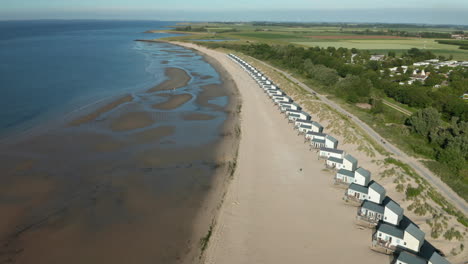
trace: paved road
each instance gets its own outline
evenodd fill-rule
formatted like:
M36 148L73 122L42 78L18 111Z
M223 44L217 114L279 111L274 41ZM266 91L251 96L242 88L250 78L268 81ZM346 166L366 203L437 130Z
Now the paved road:
M443 196L466 215L468 210L468 206L466 201L455 193L452 189L443 182L435 175L430 171L421 163L414 158L411 157L387 141L376 132L372 128L352 114L341 108L338 104L319 94L308 86L298 80L288 73L257 59L250 57L252 59L260 63L272 68L281 73L301 87L310 92L315 94L318 98L332 107L339 112L348 116L365 131L379 144L386 150L396 156L397 158L411 166L418 174L424 178L433 186L438 189Z

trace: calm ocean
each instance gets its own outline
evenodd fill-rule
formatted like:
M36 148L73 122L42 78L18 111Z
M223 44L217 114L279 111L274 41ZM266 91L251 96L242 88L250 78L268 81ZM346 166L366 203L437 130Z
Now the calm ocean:
M149 29L162 29L166 26L176 24L172 22L141 21L4 21L0 22L0 135L28 129L45 120L63 115L90 103L110 96L128 91L137 91L155 85L163 75L163 67L150 67L152 58L142 50L142 44L133 41L137 39L148 39L169 36L168 34L148 34L142 33Z

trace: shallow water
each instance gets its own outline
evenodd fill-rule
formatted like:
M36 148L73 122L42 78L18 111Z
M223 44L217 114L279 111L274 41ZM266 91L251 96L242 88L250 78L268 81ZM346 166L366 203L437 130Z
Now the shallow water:
M0 252L0 262L33 263L178 263L188 255L198 254L199 238L193 241L193 220L202 211L212 212L213 208L207 208L203 203L206 195L214 190L213 180L220 158L215 156L215 151L222 139L223 125L227 117L226 107L230 100L230 92L216 70L194 51L163 43L135 42L126 34L117 34L125 44L105 47L108 53L118 57L124 46L127 50L121 56L131 58L129 64L97 70L106 72L98 76L89 72L95 70L90 62L103 63L97 55L86 58L89 69L83 64L80 72L74 72L75 83L62 91L60 85L65 77L62 70L48 75L47 84L56 84L39 93L27 85L6 93L14 103L2 107L17 110L2 114L8 121L3 123L3 128L13 128L20 131L32 127L31 132L20 137L7 137L0 145L0 211L4 214L0 219L0 241L4 247ZM148 92L150 88L166 80L165 67L175 67L183 70L192 77L187 85L176 90ZM133 100L124 102L87 122L69 125L73 119L88 113L128 93ZM151 106L166 101L171 95L189 93L194 97L174 110L158 110ZM101 38L96 31L77 31L56 33ZM186 120L188 115L208 116L213 118ZM34 98L45 93L49 95L36 104ZM88 77L94 80L90 86L77 86L87 82ZM29 41L22 34L14 41ZM42 35L33 34L31 45ZM21 83L17 75L9 81ZM24 101L29 101L32 108L24 107ZM39 59L30 68L39 68ZM29 111L37 114L27 118ZM116 58L116 64L125 63ZM43 125L48 129L35 129ZM52 65L49 70L57 69ZM73 82L73 78L64 83Z

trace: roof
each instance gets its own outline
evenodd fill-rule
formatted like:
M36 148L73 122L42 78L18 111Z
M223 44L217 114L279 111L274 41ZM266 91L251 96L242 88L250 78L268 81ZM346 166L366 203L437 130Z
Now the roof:
M347 170L343 169L339 169L337 173L347 176L352 177L354 177L354 172L352 171Z
M362 175L366 178L370 179L370 172L368 170L364 169L361 167L359 168L355 171Z
M366 194L368 193L368 188L364 186L359 185L354 183L351 183L348 188L357 192L363 193Z
M396 202L389 198L389 200L385 205L385 207L389 208L392 211L398 215L403 215L403 208L401 208L399 204L396 203Z
M313 121L303 119L298 119L294 122L298 123L309 124L311 124Z
M423 243L425 235L425 233L418 228L418 227L411 223L405 230L405 232L407 232L417 239L418 240L419 240L421 244Z
M345 159L354 164L357 165L357 161L358 163L357 159L352 156L353 155L348 154L346 155L345 155L344 159Z
M325 142L326 141L321 139L315 138L311 140L312 142L323 143L324 145Z
M311 128L311 126L306 124L303 124L299 126L302 128Z
M384 213L384 208L383 206L368 200L366 200L362 203L361 207L371 211L376 212L382 214Z
M427 264L426 260L410 253L406 251L401 251L397 259L398 260L405 263L410 264Z
M317 122L313 121L312 120L312 125L317 126L315 127L323 128L323 126Z
M327 135L326 138L327 139L333 142L338 142L338 140L333 137L329 135Z
M329 148L323 147L322 148L321 146L320 151L333 152L331 153L343 154L343 150Z
M437 253L438 252L434 252L434 253L430 259L428 260L433 264L450 264L450 262L448 261Z
M378 193L383 196L384 194L385 196L386 191L384 187L377 183L378 182L373 181L369 186L369 188L371 188Z
M325 137L326 137L326 134L324 133L310 131L306 134L311 135ZM297 123L297 120L296 121Z
M404 231L396 227L396 226L381 222L377 230L381 232L392 236L397 237L402 239L404 235Z
M343 159L341 159L333 157L329 157L328 160L333 162L342 164L343 163Z

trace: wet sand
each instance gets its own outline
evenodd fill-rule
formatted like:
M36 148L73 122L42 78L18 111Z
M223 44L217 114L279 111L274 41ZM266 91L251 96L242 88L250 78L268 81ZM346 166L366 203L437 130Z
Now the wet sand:
M185 93L183 94L173 95L169 95L169 99L165 102L156 104L152 106L153 108L163 110L172 110L177 108L189 101L194 97L190 94Z
M191 114L187 114L183 116L183 119L186 120L211 120L217 117L214 117L216 116L206 114L198 113L193 113Z
M148 90L149 93L164 90L168 90L177 89L183 87L187 85L191 79L191 78L184 70L177 68L169 67L171 68L166 68L165 73L168 78L169 79L160 84Z
M238 116L231 109L236 109L239 102L235 85L222 69L217 69L223 81L218 96L229 96L229 104L213 112L226 113L226 119L209 143L199 143L189 147L178 145L177 138L173 138L178 128L172 125L158 124L178 117L182 123L186 119L174 113L155 113L148 92L139 97L125 96L70 121L67 126L52 128L43 134L33 135L26 139L10 144L0 145L0 181L0 210L2 214L0 221L0 263L87 263L91 264L98 263L197 263L201 254L200 241L207 233L220 205L230 173L230 165L236 157L239 137L229 132L237 128ZM190 81L190 75L181 69L171 68L166 71L169 80L158 86L153 92L183 87ZM185 114L194 117L190 122L200 126L207 126L213 120L206 118L206 110L202 113L194 111Z
M86 123L94 120L102 114L111 110L125 103L130 102L134 99L131 95L126 95L98 109L87 115L82 116L74 120L69 123L70 126L78 126L84 123Z
M146 127L154 123L149 113L145 112L130 112L124 114L120 116L112 122L111 127L112 131L127 131Z

